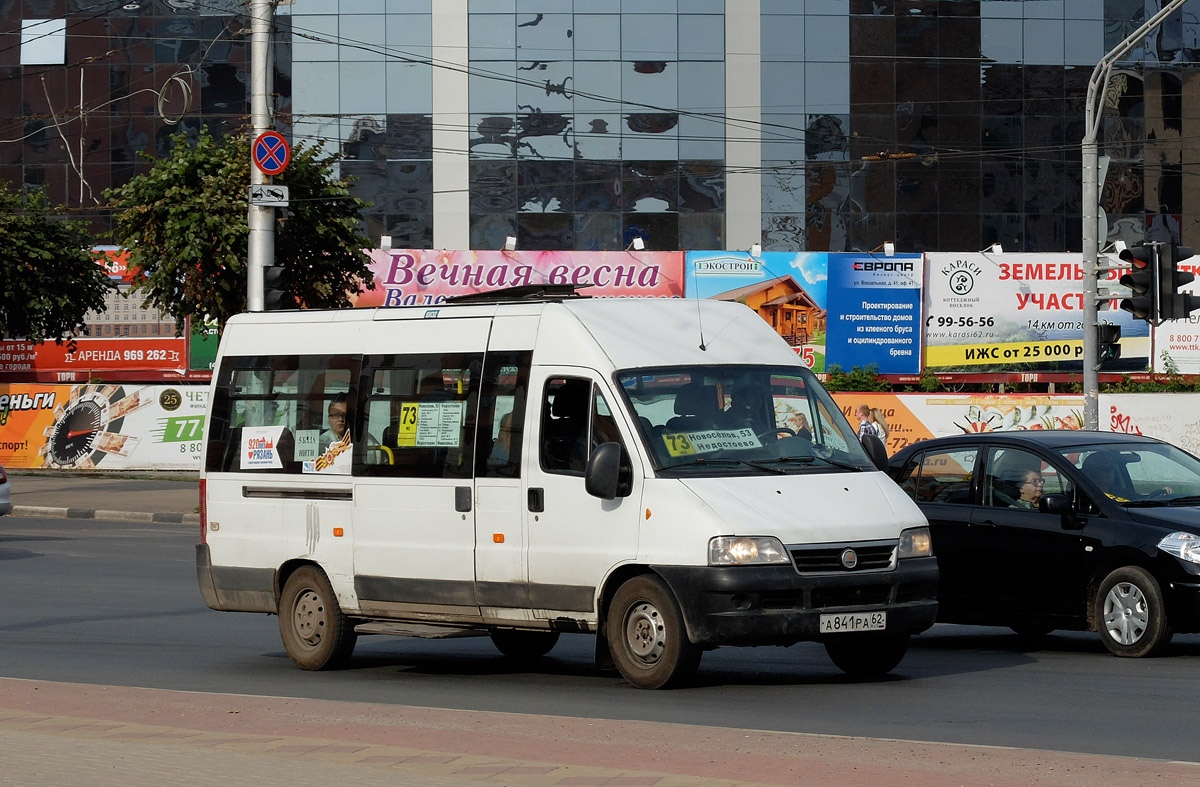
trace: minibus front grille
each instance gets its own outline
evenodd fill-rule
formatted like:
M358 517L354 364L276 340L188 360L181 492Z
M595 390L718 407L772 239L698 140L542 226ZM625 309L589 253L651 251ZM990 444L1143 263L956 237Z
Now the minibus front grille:
M806 548L792 546L789 550L797 570L800 574L858 571L885 570L892 567L895 543L850 544L834 547ZM843 555L848 550L853 550L856 560L854 566L849 568L843 563Z
M861 588L827 588L815 589L812 593L812 608L817 609L866 606L872 607L887 604L892 587L884 585Z

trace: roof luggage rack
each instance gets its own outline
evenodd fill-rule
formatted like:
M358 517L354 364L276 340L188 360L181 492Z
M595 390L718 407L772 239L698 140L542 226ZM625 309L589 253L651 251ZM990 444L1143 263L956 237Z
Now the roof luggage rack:
M505 288L490 291L451 296L446 298L445 303L468 304L506 303L517 301L559 301L570 299L591 297L578 291L593 285L587 284L532 284Z

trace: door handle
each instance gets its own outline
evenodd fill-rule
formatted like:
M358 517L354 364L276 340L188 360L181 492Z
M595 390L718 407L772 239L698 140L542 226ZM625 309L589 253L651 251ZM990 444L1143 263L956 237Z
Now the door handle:
M543 488L529 488L527 495L528 510L535 513L544 512L544 492Z
M455 512L470 512L472 509L472 489L468 486L455 487Z

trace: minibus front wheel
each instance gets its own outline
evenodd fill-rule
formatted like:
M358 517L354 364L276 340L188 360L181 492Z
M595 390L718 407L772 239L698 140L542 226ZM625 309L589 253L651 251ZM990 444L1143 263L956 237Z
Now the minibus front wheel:
M289 576L284 586L279 605L279 621L282 640L286 651L296 665L307 670L335 669L344 665L353 651L357 637L352 624L341 610L327 577L317 566L306 565L299 568Z
M689 640L679 607L667 585L655 575L640 575L630 579L619 587L612 600L607 617L606 632L613 661L624 678L636 688L656 689L676 685L692 675L698 667L703 651Z

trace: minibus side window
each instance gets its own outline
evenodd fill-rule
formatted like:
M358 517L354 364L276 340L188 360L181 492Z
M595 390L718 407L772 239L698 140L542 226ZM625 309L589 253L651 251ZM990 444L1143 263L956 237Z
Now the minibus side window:
M359 375L359 360L351 356L269 356L265 357L230 357L223 360L214 395L213 422L209 428L207 471L214 472L300 473L315 460L323 437L333 435L335 425L325 419L331 408L347 417L338 424L338 430L350 429L353 436L355 396L352 383ZM349 462L337 468L329 467L330 472L349 472Z
M526 397L532 352L488 352L485 361L480 406L476 476L491 478L516 478L520 476Z
M365 360L360 387L366 394L363 402L366 449L355 457L355 475L431 478L470 478L475 460L474 448L480 384L483 370L483 355L478 353L437 354L368 356Z
M540 460L542 469L548 472L583 476L588 456L589 417L592 384L589 380L577 378L554 378L547 381L542 399L541 442Z

